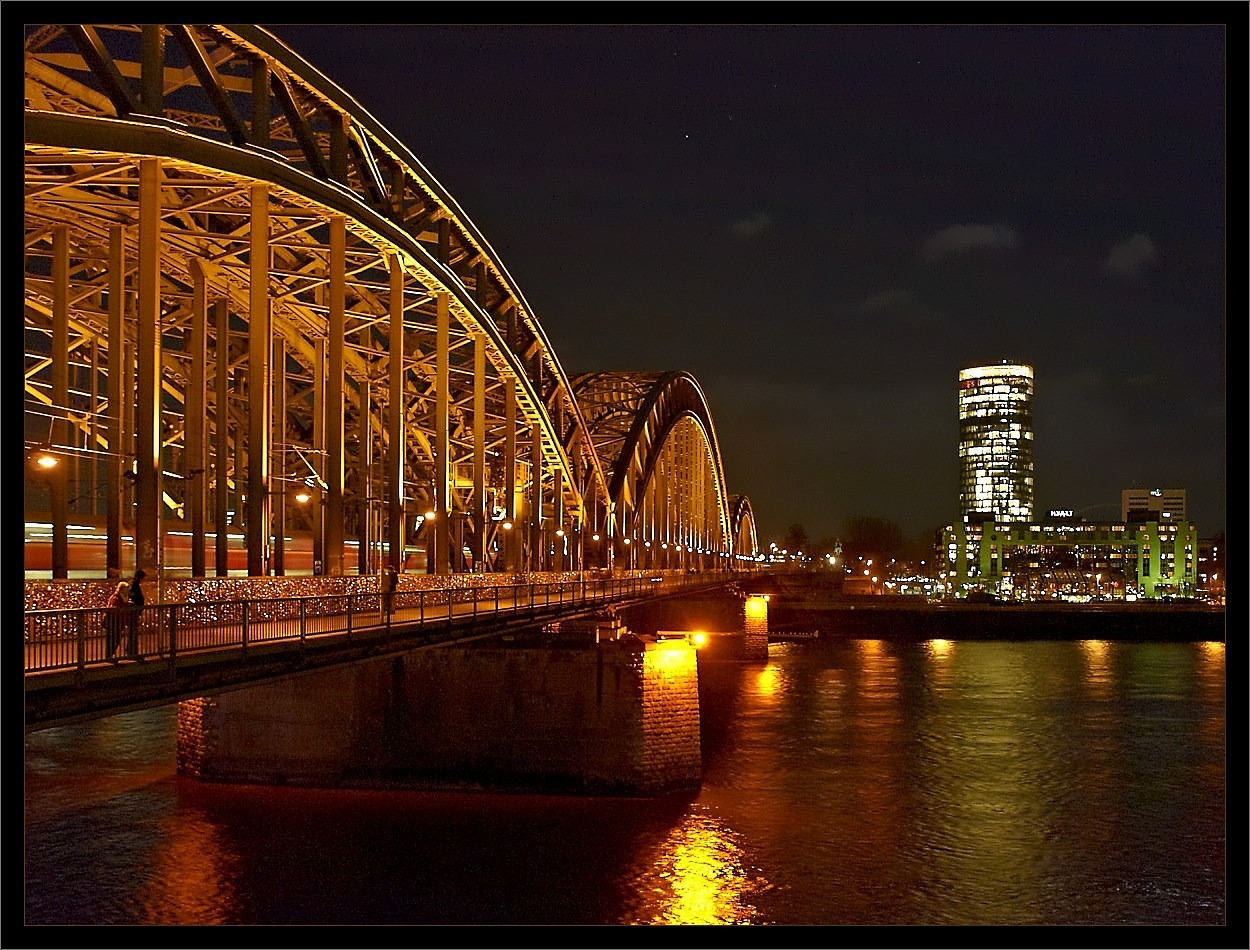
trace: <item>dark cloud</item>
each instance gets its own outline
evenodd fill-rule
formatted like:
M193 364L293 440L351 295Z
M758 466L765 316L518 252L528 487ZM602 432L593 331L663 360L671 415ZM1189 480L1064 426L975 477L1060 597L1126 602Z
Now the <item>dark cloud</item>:
M865 298L856 308L856 312L863 314L870 314L911 304L914 300L913 295L907 290L899 288L889 288L874 293Z
M1104 262L1104 266L1107 271L1129 279L1138 279L1147 265L1154 262L1157 256L1156 249L1148 236L1142 233L1137 233L1111 249Z
M741 219L734 222L731 229L734 235L741 237L754 237L773 229L773 221L770 215L762 212L745 219Z
M954 225L930 236L923 244L920 254L923 260L932 262L947 257L984 249L1010 249L1016 247L1019 242L1018 234L1013 228L1001 225Z

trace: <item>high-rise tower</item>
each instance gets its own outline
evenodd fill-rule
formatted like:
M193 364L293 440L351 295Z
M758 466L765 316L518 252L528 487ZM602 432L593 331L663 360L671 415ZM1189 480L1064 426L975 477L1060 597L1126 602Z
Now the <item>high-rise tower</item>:
M1004 360L999 364L969 367L960 370L958 404L959 417L960 511L965 517L971 514L1004 522L1032 521L1034 500L1032 408L1034 387L1032 366Z

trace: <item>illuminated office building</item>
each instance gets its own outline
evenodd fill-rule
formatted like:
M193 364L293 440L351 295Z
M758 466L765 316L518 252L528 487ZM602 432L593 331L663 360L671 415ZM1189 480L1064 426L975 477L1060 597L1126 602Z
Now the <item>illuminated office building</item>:
M1031 366L1004 360L999 364L969 367L960 370L958 404L959 419L960 511L970 522L993 520L1000 523L1029 522L1033 517L1034 492L1033 435L1032 426L1033 370Z

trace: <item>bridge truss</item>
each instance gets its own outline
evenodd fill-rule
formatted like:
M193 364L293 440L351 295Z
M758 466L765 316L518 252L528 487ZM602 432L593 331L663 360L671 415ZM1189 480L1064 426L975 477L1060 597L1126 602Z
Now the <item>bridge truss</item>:
M484 237L416 157L352 98L271 34L252 25L27 25L25 52L25 435L28 454L61 462L49 475L27 466L27 520L41 511L52 526L51 574L67 576L70 521L98 515L106 522L108 572L122 570L122 536L133 535L135 567L161 568L171 525L189 537L192 576L230 571L230 532L244 536L248 575L283 574L291 535L310 537L313 573L373 572L420 547L430 573L569 570L616 566L724 569L756 553L751 509L728 494L711 416L697 382L686 373L567 376L532 310Z

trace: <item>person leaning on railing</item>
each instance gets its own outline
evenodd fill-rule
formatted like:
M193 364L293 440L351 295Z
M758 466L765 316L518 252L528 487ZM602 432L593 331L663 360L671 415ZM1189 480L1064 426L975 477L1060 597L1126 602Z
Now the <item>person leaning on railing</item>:
M130 585L128 600L129 604L129 620L126 655L130 657L139 657L138 638L139 618L145 602L141 584L146 575L142 569L137 569Z
M111 595L107 604L106 627L106 658L116 664L120 659L114 655L120 646L123 617L127 614L129 608L128 591L128 584L122 580Z

